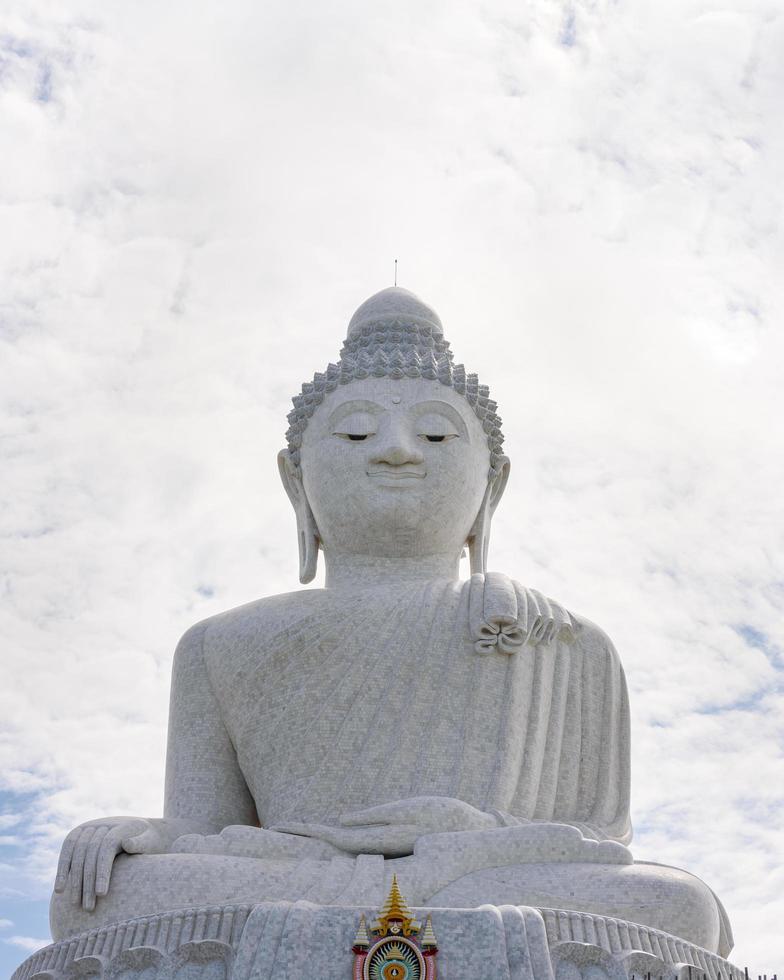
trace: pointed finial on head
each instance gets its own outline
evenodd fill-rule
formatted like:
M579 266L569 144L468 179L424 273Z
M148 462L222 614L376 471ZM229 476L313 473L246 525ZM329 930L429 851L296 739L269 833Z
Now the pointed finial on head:
M394 261L394 286L397 286L397 271L398 261L396 258Z

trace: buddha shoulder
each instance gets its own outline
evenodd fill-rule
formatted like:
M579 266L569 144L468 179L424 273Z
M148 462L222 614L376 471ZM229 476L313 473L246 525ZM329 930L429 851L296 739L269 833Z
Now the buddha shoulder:
M177 647L176 660L182 662L211 662L218 659L226 662L251 650L262 651L266 640L284 633L306 619L319 616L328 603L324 589L307 589L265 597L212 616L191 626L182 637Z
M303 634L311 644L347 622L355 607L368 606L368 593L336 596L331 590L310 589L266 597L213 616L194 625L185 633L178 646L177 659L180 663L220 665L224 671L231 663L252 658L257 665L269 653L296 642L296 636ZM612 642L603 630L584 616L573 613L557 601L500 573L472 576L462 587L468 590L468 627L478 652L502 651L508 653L522 645L546 645L556 640L562 641L591 658L618 658ZM381 605L389 605L388 596Z
M484 575L473 575L470 583L469 614L471 631L478 648L496 644L501 647L524 643L533 646L546 645L556 640L562 641L590 657L618 659L615 648L607 633L589 619L568 609L564 605L536 589L522 584L500 573L491 572Z
M619 662L619 656L613 642L605 630L584 616L577 614L571 614L575 629L575 642L587 657L610 659L615 662Z

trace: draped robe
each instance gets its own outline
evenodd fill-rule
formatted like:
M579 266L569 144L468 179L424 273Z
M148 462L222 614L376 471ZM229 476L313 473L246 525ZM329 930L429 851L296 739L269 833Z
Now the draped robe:
M590 837L627 842L631 836L629 813L629 714L626 684L618 656L604 633L588 622L569 615L562 607L500 575L457 582L416 583L384 591L311 590L265 600L219 616L197 627L210 687L263 827L294 820L335 824L341 814L376 804L420 796L455 797L483 811L499 811L522 820L572 823Z
M198 624L186 633L175 656L167 765L167 818L206 819L214 830L180 837L168 854L120 855L99 912L107 922L194 904L308 899L318 904L378 905L394 871L402 876L413 903L465 907L487 902L584 909L683 935L685 908L698 941L726 955L733 944L726 912L704 883L686 873L646 863L635 864L623 844L629 841L629 710L623 670L609 639L598 628L532 590L492 573L463 582L429 582L383 590L308 590L265 599ZM463 834L424 830L409 857L346 853L301 836L252 830L256 815L266 828L288 823L335 824L344 813L382 803L424 796L453 797L495 815L502 827ZM96 915L55 896L53 922L58 935L73 935L94 925Z

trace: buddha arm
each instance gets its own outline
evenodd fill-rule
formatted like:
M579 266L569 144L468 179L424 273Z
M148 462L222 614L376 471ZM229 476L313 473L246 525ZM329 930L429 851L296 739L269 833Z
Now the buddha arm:
M129 854L158 854L168 852L183 835L211 835L232 824L258 825L255 806L238 765L234 749L225 727L207 675L202 652L203 625L196 625L184 635L175 653L173 669L167 757L164 819L117 816L88 821L69 833L62 846L55 884L56 904L81 904L86 911L95 910L96 898L108 894L115 857L121 852Z
M172 674L166 770L164 820L186 821L202 833L214 833L230 825L258 826L255 804L240 769L234 747L221 716L220 707L211 687L203 652L204 624L197 624L184 634L175 653Z

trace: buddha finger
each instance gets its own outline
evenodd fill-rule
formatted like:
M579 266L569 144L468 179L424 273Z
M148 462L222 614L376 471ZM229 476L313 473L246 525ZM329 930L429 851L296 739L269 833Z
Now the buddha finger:
M398 856L411 853L414 842L421 832L414 824L399 824L394 826L384 825L370 825L362 827L340 827L326 826L319 828L318 838L348 853L355 854L365 853L372 854L384 854Z
M327 825L290 823L269 828L279 833L290 834L294 836L312 838L329 844L341 851L346 851L352 853L360 853L362 849L363 833L371 832L374 840L378 836L379 832L386 828L363 828L363 830L357 830L353 828L344 828ZM381 853L378 851L371 851L371 853Z
M267 829L275 832L305 837L316 837L322 839L329 839L324 835L337 828L324 825L291 822L273 826Z
M399 815L398 804L393 803L380 805L340 815L339 822L342 827L350 827L387 824L395 820Z
M387 856L404 856L412 853L414 844L421 832L420 828L413 824L399 824L394 826L384 825L369 826L362 828L330 828L333 832L327 840L349 853L358 854L362 853L383 854Z
M96 900L95 888L98 856L101 843L109 831L109 826L98 826L91 838L87 847L84 863L82 894L82 907L91 912L95 908Z
M122 848L126 853L132 854L155 853L158 849L157 844L159 839L155 830L151 827L139 829L135 829L131 834L126 833L122 840Z
M359 826L415 824L422 828L442 825L445 820L455 824L454 829L462 829L481 822L482 815L474 808L462 801L446 797L434 796L423 796L377 805L341 816L340 825L346 827Z
M54 889L56 893L60 893L64 891L68 877L74 848L78 839L83 831L83 827L77 827L67 835L61 849L55 881L55 885Z
M128 830L121 827L114 827L108 831L100 844L96 862L95 894L100 897L105 896L108 892L112 868L116 856L120 851L122 838Z
M341 826L348 827L382 825L399 825L403 823L417 823L433 812L434 808L438 808L444 803L440 798L426 797L415 798L376 805L365 809L345 814L340 817Z
M95 828L91 826L84 829L75 846L72 857L69 878L71 900L74 904L81 905L83 889L83 870L88 845L95 832Z
M185 834L175 839L169 850L172 853L183 853L187 854L206 853L225 853L226 850L225 845L221 848L218 842L220 838L214 835L207 837L197 834Z

